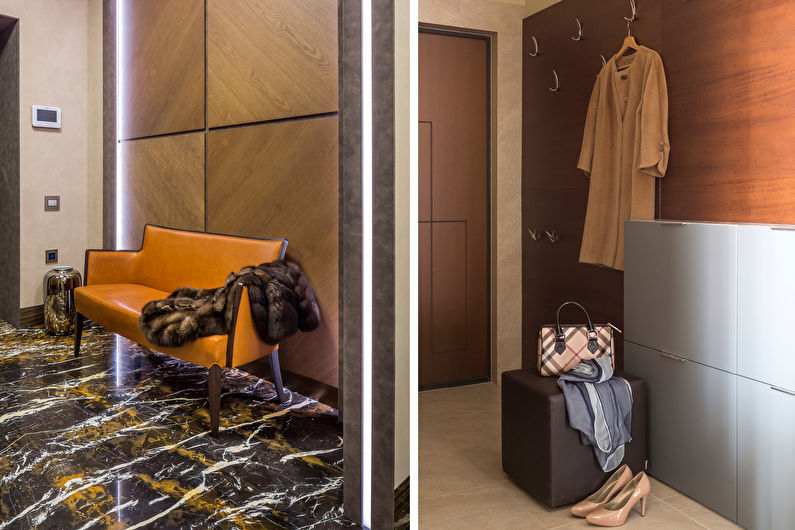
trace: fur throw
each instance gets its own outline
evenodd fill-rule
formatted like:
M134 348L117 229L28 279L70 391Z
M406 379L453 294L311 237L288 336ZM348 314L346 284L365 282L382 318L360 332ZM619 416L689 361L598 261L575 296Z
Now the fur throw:
M228 276L223 286L213 289L178 288L165 299L149 301L143 308L138 324L145 337L151 342L160 346L175 347L205 336L229 333L232 321L234 286L239 282L247 286L252 316L257 331L264 342L273 345L301 330L310 331L318 327L320 322L319 310L313 292L306 277L298 265L281 260L255 266L248 266Z

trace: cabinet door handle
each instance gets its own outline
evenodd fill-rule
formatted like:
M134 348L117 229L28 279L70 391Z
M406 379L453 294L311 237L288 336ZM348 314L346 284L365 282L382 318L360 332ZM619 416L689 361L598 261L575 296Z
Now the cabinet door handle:
M771 227L771 230L778 231L795 231L795 227Z
M662 356L666 358L679 361L683 363L685 362L685 359L674 355L662 352L659 352L661 356Z
M662 226L679 226L684 227L688 224L684 222L670 221L659 221L658 224Z
M774 386L770 386L770 389L782 393L792 396L795 396L795 392L791 391L778 387Z

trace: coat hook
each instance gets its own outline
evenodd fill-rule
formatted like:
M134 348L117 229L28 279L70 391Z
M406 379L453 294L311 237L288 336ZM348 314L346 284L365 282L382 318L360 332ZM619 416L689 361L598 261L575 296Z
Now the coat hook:
M546 229L545 233L547 237L551 243L558 243L560 240L559 234L554 229L550 231Z
M605 65L606 67L607 62L605 56L602 54L600 54L600 56L603 68Z
M530 56L536 57L539 53L539 46L537 40L535 36L531 36L531 38L534 44L534 51L532 51L528 52Z
M575 18L578 27L578 31L577 36L571 37L571 39L575 41L579 41L582 40L583 36L583 30L581 22L579 18Z
M528 232L530 236L533 241L537 241L541 240L542 236L539 234L537 230L528 228Z
M555 86L550 88L548 89L552 92L556 92L558 91L560 87L559 78L557 72L553 69L553 74L555 82Z
M624 17L627 21L631 22L637 20L637 8L635 0L630 0L631 13L631 17Z

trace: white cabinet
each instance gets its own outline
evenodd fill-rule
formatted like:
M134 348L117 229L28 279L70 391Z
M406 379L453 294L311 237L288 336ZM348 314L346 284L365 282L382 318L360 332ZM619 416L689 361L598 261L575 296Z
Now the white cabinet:
M649 473L726 517L736 520L736 444L737 418L733 405L736 400L736 377L723 371L693 362L675 358L667 354L627 342L625 346L625 368L627 372L643 378L647 386L647 436Z
M737 225L632 221L625 225L625 335L627 340L731 372L736 371L736 335L735 330L737 299Z
M746 528L757 529L795 529L795 503L791 497L795 487L795 459L792 453L795 448L795 393L789 394L765 384L740 377L738 389L738 420L740 426L738 440L738 523Z
M780 227L758 226L741 226L739 230L738 247L738 272L741 279L738 285L738 350L741 354L738 360L738 374L795 391L795 231Z
M648 449L650 473L700 502L749 529L795 529L795 503L791 499L795 486L795 275L795 228L782 226L630 221L625 226L625 369L645 379L648 385Z

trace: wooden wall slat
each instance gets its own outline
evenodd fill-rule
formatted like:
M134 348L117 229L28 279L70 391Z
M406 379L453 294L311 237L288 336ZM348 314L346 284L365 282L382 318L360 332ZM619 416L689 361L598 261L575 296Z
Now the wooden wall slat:
M338 109L337 0L208 0L208 119L210 127L245 123L332 112Z
M125 23L122 37L120 66L122 71L121 109L122 113L121 138L125 139L201 129L204 125L204 0L122 0L121 6Z
M120 249L140 249L144 225L150 223L169 227L204 231L205 205L204 164L204 133L189 134L122 142L121 147L121 173L119 185L122 189L123 203L116 206L122 210L124 222L122 229Z
M321 311L322 323L320 328L310 333L300 333L282 343L280 360L285 369L336 387L338 375L338 236L337 117L284 122L209 132L208 137L207 164L208 231L259 237L285 237L289 240L287 258L302 266L315 292Z

